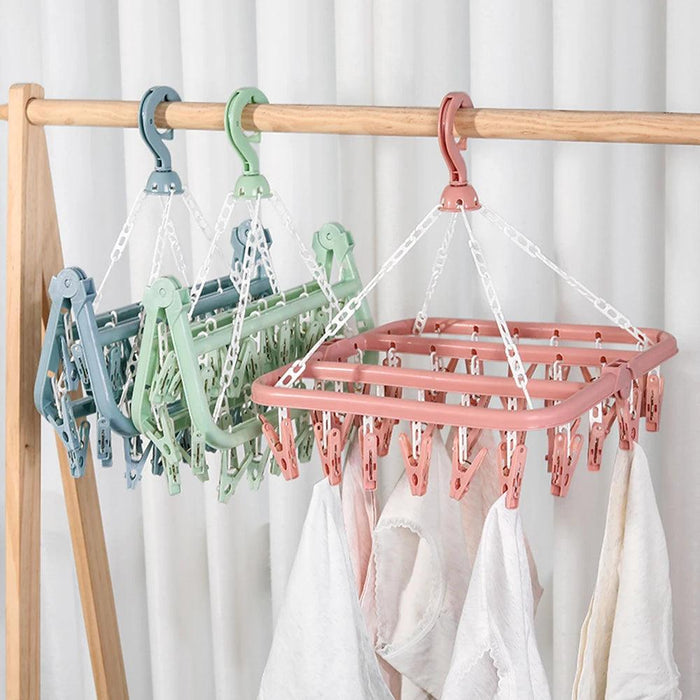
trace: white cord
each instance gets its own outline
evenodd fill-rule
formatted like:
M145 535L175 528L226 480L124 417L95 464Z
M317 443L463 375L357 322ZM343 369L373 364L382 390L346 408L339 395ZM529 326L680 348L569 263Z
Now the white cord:
M533 409L533 404L527 388L528 378L517 347L512 338L500 304L494 284L489 272L487 264L480 246L474 235L465 211L462 207L461 210L462 217L468 236L470 250L488 302L497 325L503 342L507 361L516 384L522 391L529 409Z

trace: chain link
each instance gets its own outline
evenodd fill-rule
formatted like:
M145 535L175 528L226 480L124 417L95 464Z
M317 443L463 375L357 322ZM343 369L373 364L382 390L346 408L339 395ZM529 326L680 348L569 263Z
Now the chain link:
M209 222L204 215L196 200L189 190L185 188L182 193L183 201L192 218L207 240L211 245L217 235L212 230ZM227 254L218 244L218 238L214 245L216 249L222 257L222 259L226 259Z
M147 194L146 190L141 190L134 201L127 217L122 227L115 243L110 253L110 262L100 285L93 303L93 307L97 309L102 300L103 291L108 278L113 270L114 266L122 256L127 245L134 227L137 218L144 204Z
M245 314L245 310L249 294L251 278L256 266L256 253L259 246L259 238L264 236L264 232L260 223L260 197L258 196L253 214L250 231L246 241L243 259L241 285L239 302L236 308L232 324L231 338L222 369L219 394L215 406L214 419L217 423L222 413L227 391L231 384L237 359Z
M171 191L164 207L160 225L157 233L148 285L152 285L159 276L162 264L165 243L167 232L167 226L169 221L172 202L174 194Z
M469 247L487 299L489 305L499 330L505 349L506 359L511 370L516 386L521 389L525 398L528 408L533 409L533 404L527 388L528 378L517 347L512 338L506 322L494 284L489 272L487 264L480 246L474 235L465 211L461 209L462 218L468 235Z
M258 254L263 268L269 281L271 290L273 294L280 294L280 288L278 278L272 262L269 245L267 238L263 235L259 241ZM252 220L254 210L254 205L249 200L248 204L249 212Z
M419 335L423 333L427 319L427 314L429 305L436 288L439 279L444 269L447 259L448 252L453 236L457 218L457 214L455 213L450 216L447 229L440 246L437 251L434 260L430 279L424 297L422 306L415 319L413 327L413 333Z
M652 343L647 335L637 327L633 326L630 320L611 304L598 296L575 278L566 272L544 254L539 246L493 211L482 203L479 211L484 218L496 226L504 235L525 252L532 257L539 260L552 270L565 282L591 303L599 312L620 328L628 332L642 347L646 347Z
M187 268L182 250L176 233L174 224L171 218L168 218L165 227L165 234L170 245L174 260L182 281L187 286L189 286Z
M324 332L318 340L302 358L293 362L275 386L290 386L299 379L303 373L309 360L327 340L334 336L344 327L357 311L366 298L386 274L390 272L430 229L440 214L439 205L436 205L424 218L383 264L375 275L356 296L350 299L342 309L331 319Z
M220 211L215 225L214 232L211 242L204 260L201 265L194 283L191 290L190 301L189 320L192 320L195 307L200 297L206 281L214 256L214 254L218 247L218 241L223 233L226 229L236 205L237 201L233 192L229 192L226 197ZM240 292L240 286L239 281L231 274L231 279L236 289Z
M294 223L290 213L281 199L277 194L273 192L270 200L282 223L295 240L302 260L323 293L330 303L332 311L336 313L340 312L340 304L332 289L332 287L323 270L316 260L314 254L305 245Z

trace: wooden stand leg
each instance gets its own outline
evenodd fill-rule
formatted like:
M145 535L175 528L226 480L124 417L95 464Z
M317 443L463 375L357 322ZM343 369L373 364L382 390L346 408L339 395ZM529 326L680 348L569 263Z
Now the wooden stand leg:
M7 247L7 374L6 407L6 508L7 569L6 610L7 699L39 699L39 592L40 544L40 421L33 405L33 384L41 346L41 317L45 320L48 310L45 291L51 276L63 266L50 171L43 129L31 125L26 118L26 104L30 99L43 96L43 89L36 85L20 85L11 87L9 103L9 181ZM128 694L99 504L92 461L89 456L84 477L76 480L70 476L67 456L60 442L58 451L85 623L97 693L99 698L127 698Z

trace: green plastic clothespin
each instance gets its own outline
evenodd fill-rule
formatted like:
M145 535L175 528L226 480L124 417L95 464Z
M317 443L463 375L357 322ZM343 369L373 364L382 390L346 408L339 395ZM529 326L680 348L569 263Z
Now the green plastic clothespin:
M260 197L266 198L271 196L270 186L266 178L260 174L259 157L252 144L260 142L261 136L260 132L247 133L243 130L241 122L244 107L250 104L269 104L267 97L258 88L241 88L233 93L226 105L224 118L225 130L234 148L241 158L243 165L243 173L237 180L234 191L236 196L240 198L253 199Z

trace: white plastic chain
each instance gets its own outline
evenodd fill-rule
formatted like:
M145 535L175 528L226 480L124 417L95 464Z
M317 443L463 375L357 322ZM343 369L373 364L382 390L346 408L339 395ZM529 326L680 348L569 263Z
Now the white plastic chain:
M179 241L172 220L169 216L165 224L165 234L170 245L174 260L182 281L187 286L189 286L187 268Z
M506 322L494 284L489 272L488 267L480 246L474 235L465 211L461 209L462 218L468 235L470 250L488 302L497 325L505 348L506 359L511 370L515 384L522 391L529 409L533 408L533 404L527 388L528 378L517 347L512 338Z
M412 332L419 335L423 333L427 319L427 314L429 305L436 288L437 284L446 264L448 251L453 237L457 218L457 213L450 215L447 229L442 240L441 244L436 253L432 268L431 275L424 297L422 306L415 319Z
M98 289L93 305L96 310L101 302L105 284L112 271L114 266L122 256L127 245L134 227L135 222L148 194L145 190L141 190L134 201L126 219L120 231L116 241L110 253L110 261L106 272Z
M140 350L140 345L145 323L145 313L142 307L138 315L139 326L132 342L131 350L127 362L125 380L119 400L119 406L123 406L127 398L129 390L135 378L136 365ZM173 196L171 192L163 209L163 213L157 236L151 263L151 271L148 284L151 285L159 275L164 251L164 247Z
M222 368L219 394L217 399L213 416L216 423L222 414L227 391L233 379L233 375L240 345L241 336L245 314L246 304L249 294L251 280L256 264L256 254L259 247L259 238L264 236L264 232L260 223L260 197L258 196L252 218L251 229L246 241L242 265L240 299L235 311L232 323L231 339Z
M213 235L205 258L201 265L194 283L191 290L190 301L189 319L191 320L193 316L195 307L201 295L210 268L214 257L214 254L218 247L218 241L227 227L232 214L235 208L237 201L233 192L229 192L224 201L216 221ZM240 285L237 279L233 284L240 293Z
M269 245L263 231L263 235L259 241L258 252L264 270L270 283L270 287L273 294L279 294L280 290L279 282L271 259ZM248 208L252 220L254 212L254 203L248 200Z
M211 244L214 237L211 227L194 197L188 189L184 187L182 194L182 199L192 218L207 240ZM222 257L226 257L226 253L222 249L217 247Z
M286 206L277 193L273 192L270 199L271 203L285 227L295 240L302 260L323 293L330 303L332 311L336 312L340 312L340 304L332 289L332 287L323 270L317 262L315 257L311 251L306 247L300 235Z
M543 253L539 246L493 211L482 202L479 212L490 222L496 226L504 235L530 256L539 260L552 270L565 282L591 303L596 309L613 323L630 334L643 348L650 344L650 339L638 328L632 325L631 321L612 305L597 295L576 279L561 268Z
M167 226L169 219L171 206L173 198L173 192L171 191L164 206L160 225L157 233L148 284L149 286L153 284L160 274L162 263L165 243L167 232Z
M285 373L277 382L276 386L291 386L303 373L309 360L328 339L336 335L349 321L360 307L362 303L384 276L390 272L418 242L432 226L440 214L439 205L436 205L423 219L402 243L382 265L375 275L356 296L350 299L342 309L332 318L321 337L307 353L304 357L292 363Z

